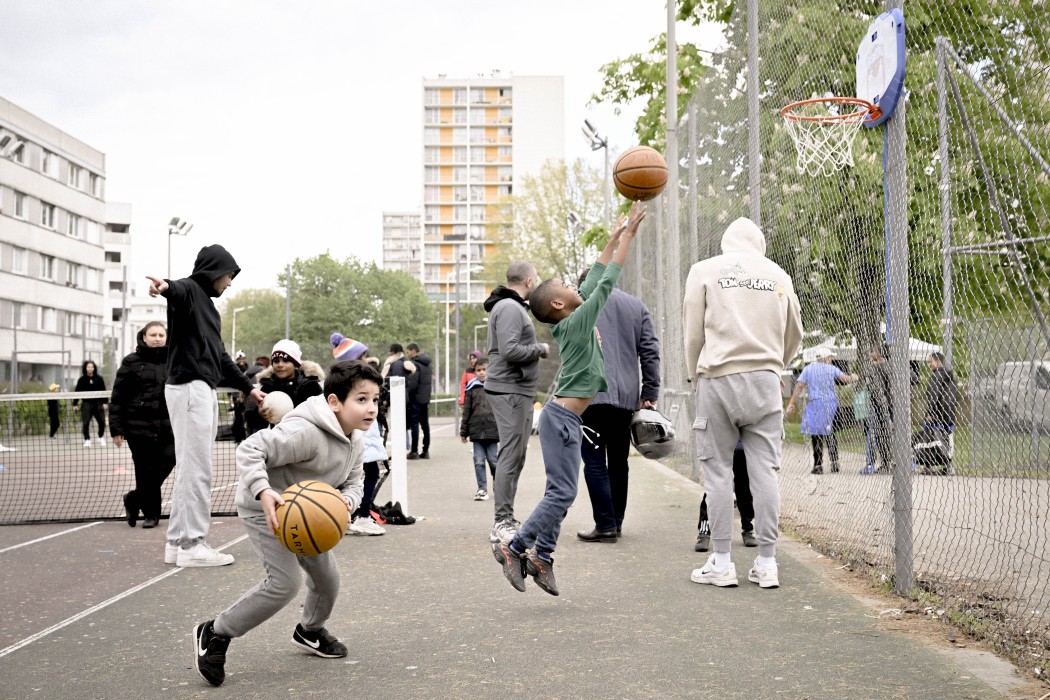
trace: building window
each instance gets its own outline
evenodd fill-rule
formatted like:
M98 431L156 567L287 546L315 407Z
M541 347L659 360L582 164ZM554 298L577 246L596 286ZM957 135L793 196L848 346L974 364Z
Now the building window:
M473 104L480 104L485 102L485 93L484 89L478 88L472 88L470 91L470 102Z
M38 323L40 331L55 333L58 331L57 316L57 310L50 308L46 308L40 307Z
M439 181L440 171L439 167L425 167L425 183L434 183Z
M91 194L97 197L102 197L102 180L100 176L94 173L89 173L89 183Z
M14 191L14 217L23 220L26 218L25 207L25 195L20 192Z
M85 238L89 242L95 244L102 244L102 237L101 235L102 227L98 222L82 219L79 225L80 237Z
M82 180L82 169L78 166L72 163L69 163L68 168L68 184L72 187L79 189L81 188Z
M55 206L45 202L41 202L41 225L46 228L54 230L55 226Z
M439 123L440 110L436 108L426 108L425 111L425 124L431 125Z
M454 99L453 100L454 104L458 105L462 105L466 103L467 93L466 88L456 88L453 92Z
M424 133L424 143L432 145L440 143L440 129L431 127L432 128L425 128Z
M486 113L485 115L486 110L482 109L475 109L471 111L470 118L470 124L475 125L485 124Z
M67 235L78 238L83 238L80 221L81 221L78 215L71 213L67 213L67 224L66 231Z
M42 150L41 172L53 178L58 178L58 156L46 150Z
M425 202L434 203L440 201L440 188L436 186L426 186L425 189Z
M120 263L122 258L121 251L105 251L105 261L108 263Z
M12 271L13 273L25 275L27 273L28 265L28 252L26 249L18 247L13 247L12 266Z
M91 268L87 268L85 271L85 287L90 291L96 292L100 291L100 277L99 270Z
M83 272L81 267L79 264L71 263L67 263L66 272L66 286L77 288L82 286L83 276Z
M26 152L28 150L26 144L22 143L12 154L14 161L20 164L25 164Z
M123 282L118 280L119 281L110 281L108 287L110 292L121 292L123 287Z
M436 105L440 103L440 90L432 88L426 88L424 94L424 105Z
M53 256L41 254L40 259L40 277L44 279L54 281L56 278L56 260Z

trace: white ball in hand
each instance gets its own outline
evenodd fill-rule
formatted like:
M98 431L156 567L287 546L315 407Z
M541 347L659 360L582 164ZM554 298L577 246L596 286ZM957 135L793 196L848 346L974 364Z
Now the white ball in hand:
M288 412L292 410L293 406L293 401L289 395L280 391L276 391L268 393L259 410L260 416L266 420L271 424L278 424Z

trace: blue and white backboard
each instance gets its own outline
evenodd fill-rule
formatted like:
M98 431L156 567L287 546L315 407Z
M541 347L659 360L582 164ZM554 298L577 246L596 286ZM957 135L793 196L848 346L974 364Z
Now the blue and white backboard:
M891 116L903 91L905 72L905 25L902 11L896 8L878 16L870 25L858 48L856 66L856 96L879 107L881 113L877 118L864 121L865 127L876 127Z

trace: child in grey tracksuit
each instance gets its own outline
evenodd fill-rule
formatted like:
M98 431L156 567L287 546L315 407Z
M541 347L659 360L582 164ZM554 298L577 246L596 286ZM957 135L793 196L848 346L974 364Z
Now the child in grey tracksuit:
M301 584L300 568L309 579L299 624L292 635L293 643L313 654L328 658L345 657L348 649L322 626L331 615L339 589L339 573L333 550L314 556L297 555L285 548L275 536L276 507L284 503L280 492L300 481L310 479L322 481L341 491L350 513L361 503L365 444L363 434L376 419L381 376L375 368L359 361L346 361L333 364L325 381L324 395L311 397L288 413L274 429L256 432L237 447L237 463L241 478L235 502L251 542L268 572L266 578L213 620L198 625L195 631L197 673L214 686L224 681L225 652L231 638L240 636L267 620L295 599Z

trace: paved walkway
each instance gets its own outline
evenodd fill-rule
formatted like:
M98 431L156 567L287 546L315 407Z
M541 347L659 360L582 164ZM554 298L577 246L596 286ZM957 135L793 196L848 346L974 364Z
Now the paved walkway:
M591 525L585 491L570 511L556 558L561 597L550 597L530 581L524 594L510 588L488 548L493 502L475 502L469 446L461 445L448 424L437 425L431 460L409 463L410 512L425 518L412 526L391 526L384 537L345 539L338 549L345 584L329 629L350 643L349 659L325 660L299 653L288 641L299 610L294 605L229 647L226 685L213 690L192 670L192 625L215 615L261 578L261 568L235 520L214 525L212 540L238 557L233 567L176 571L160 563L164 529L131 530L122 523L104 523L26 547L0 552L0 575L9 592L0 629L19 629L18 639L64 621L55 631L0 655L0 698L255 698L296 697L429 698L954 698L1018 697L1019 678L989 654L974 653L964 658L889 628L877 619L880 605L860 599L831 581L813 552L796 543L784 542L779 553L781 589L762 590L742 578L739 589L718 589L691 583L688 574L704 557L692 551L699 495L696 484L639 457L632 462L629 510L622 539L615 544L584 544L574 533ZM519 517L526 516L542 492L543 477L538 444L534 439L519 491ZM43 531L28 527L4 529L13 545ZM735 542L735 560L743 575L754 555ZM87 607L112 598L111 604L77 618ZM978 674L978 662L994 670Z

